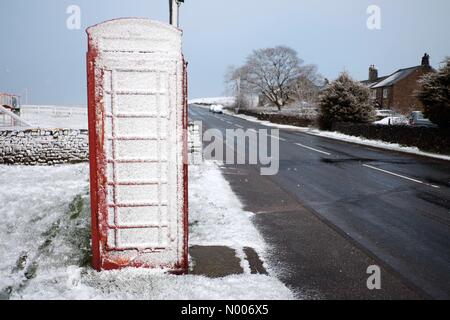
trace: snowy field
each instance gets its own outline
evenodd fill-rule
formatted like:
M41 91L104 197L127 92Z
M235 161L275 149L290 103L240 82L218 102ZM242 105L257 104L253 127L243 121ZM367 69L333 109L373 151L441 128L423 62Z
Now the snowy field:
M21 118L35 127L44 128L48 128L55 129L53 128L74 129L88 129L88 123L87 108L85 107L48 106L39 106L27 105L22 107L21 112Z
M174 276L158 271L128 269L120 271L97 273L90 268L90 214L88 188L89 169L87 164L52 167L14 167L0 166L0 218L2 222L0 226L0 299L202 299L294 299L294 294L273 275L251 275L245 259L240 259L245 274L216 279L211 279L200 276ZM251 222L252 214L242 210L242 206L214 163L207 163L203 166L190 168L190 229L191 245L225 245L236 249L239 257L244 246L253 247L263 259L267 248L261 236Z
M218 104L227 107L231 106L235 104L235 97L212 97L208 98L203 98L193 99L189 100L188 104L205 104L209 105Z
M317 115L317 108L310 104L303 102L294 103L287 105L280 111L274 106L256 106L258 103L256 102L255 107L247 109L248 111L266 113L272 113L279 114L287 116L298 116L310 118L315 118ZM202 98L189 100L189 104L208 105L222 105L225 107L231 107L235 105L236 98L232 97L215 97L213 98Z

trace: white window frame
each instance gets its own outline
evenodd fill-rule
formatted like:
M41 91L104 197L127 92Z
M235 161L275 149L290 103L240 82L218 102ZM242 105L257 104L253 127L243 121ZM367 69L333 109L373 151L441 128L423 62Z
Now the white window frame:
M383 91L383 98L386 99L389 97L389 88L384 88Z
M377 89L372 89L371 93L371 97L372 99L376 99L377 97Z

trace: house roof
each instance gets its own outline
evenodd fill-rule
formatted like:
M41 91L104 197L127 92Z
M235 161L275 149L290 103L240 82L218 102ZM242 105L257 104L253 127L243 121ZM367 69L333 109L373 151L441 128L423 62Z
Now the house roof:
M385 77L380 77L375 80L365 80L360 82L371 87L372 86L378 83L383 80L384 80L389 76L383 76Z
M400 69L389 76L382 78L384 79L379 80L370 87L373 89L392 86L408 76L418 69L422 68L424 66L416 66L414 67L407 68L403 69Z

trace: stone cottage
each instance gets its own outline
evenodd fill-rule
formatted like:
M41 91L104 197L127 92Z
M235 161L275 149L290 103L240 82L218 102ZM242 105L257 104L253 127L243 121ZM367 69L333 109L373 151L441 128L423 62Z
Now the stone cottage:
M414 111L423 111L423 104L416 98L415 93L420 87L419 81L425 74L436 71L430 66L430 56L425 54L420 65L408 68L400 69L388 76L378 77L378 71L373 64L369 69L369 79L361 82L370 87L371 91L371 97L376 103L378 109L392 110L399 113L407 115Z

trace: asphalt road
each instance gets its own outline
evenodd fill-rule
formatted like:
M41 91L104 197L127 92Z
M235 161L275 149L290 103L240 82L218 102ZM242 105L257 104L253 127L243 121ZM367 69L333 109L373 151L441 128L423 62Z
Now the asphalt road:
M283 129L280 133L280 170L276 176L260 176L259 166L241 165L223 165L225 176L248 210L256 213L255 222L271 247L269 260L272 267L281 271L280 278L301 296L331 299L412 299L423 298L450 299L450 162L352 144ZM190 106L190 121L203 121L203 129L215 128L223 132L227 129L272 129L261 125L231 116L212 114L206 109L196 106ZM382 268L382 290L368 291L366 284L367 277L366 268L374 263Z

